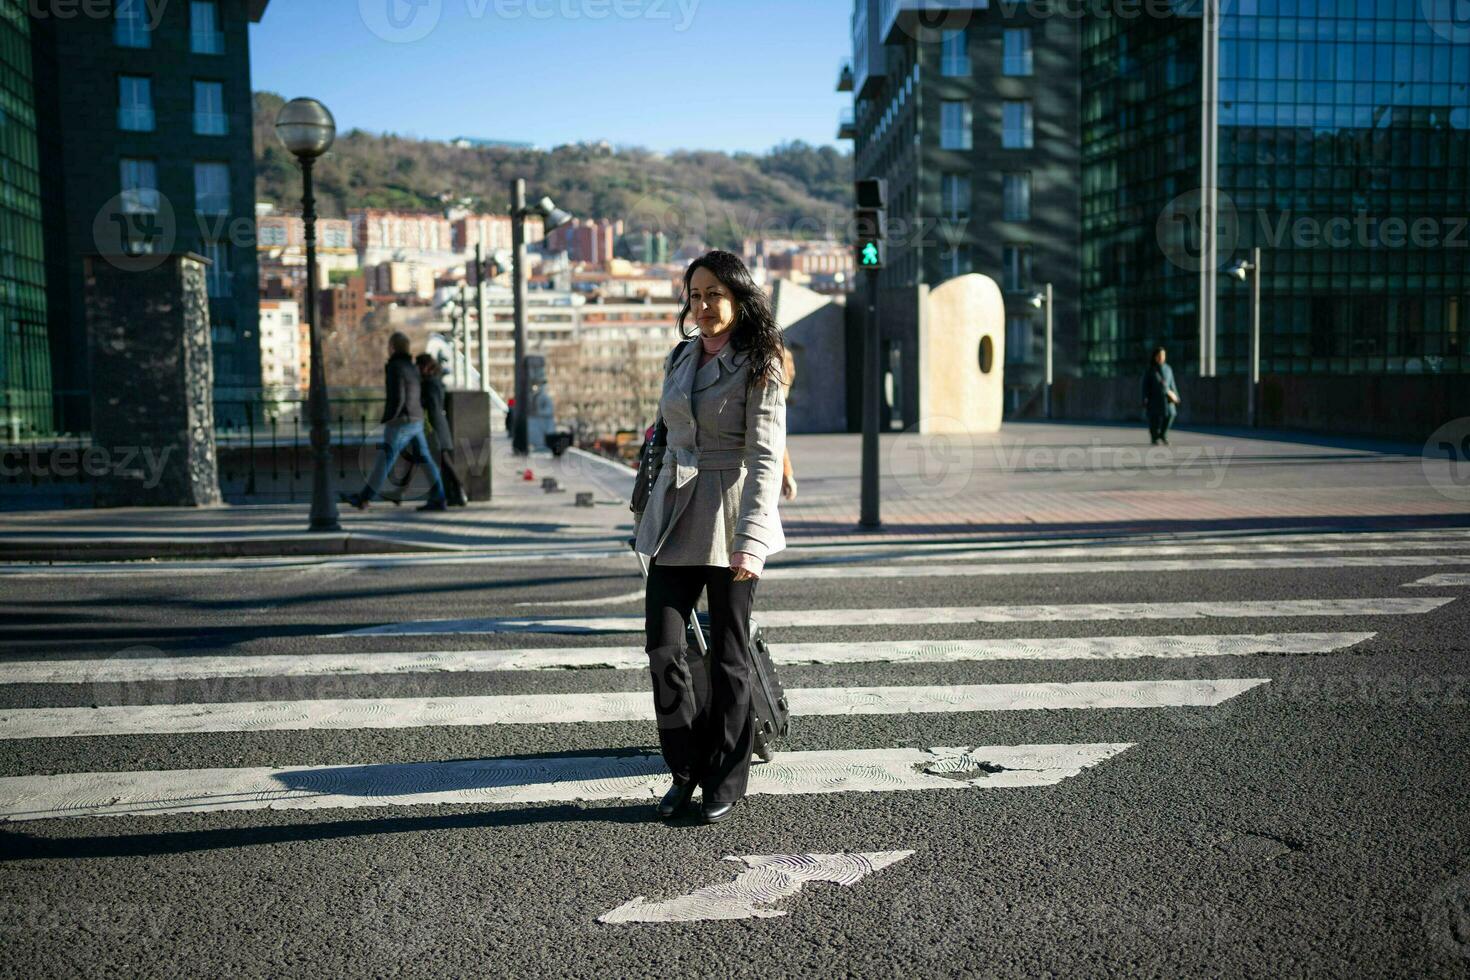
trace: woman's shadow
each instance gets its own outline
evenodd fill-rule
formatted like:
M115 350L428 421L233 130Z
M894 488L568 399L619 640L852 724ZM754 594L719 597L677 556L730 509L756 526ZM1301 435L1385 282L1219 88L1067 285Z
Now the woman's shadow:
M655 820L653 806L668 774L660 754L634 751L619 754L563 753L509 758L293 769L272 774L273 787L207 796L158 797L141 804L127 815L162 815L211 804L228 813L232 802L266 799L287 806L289 801L318 801L319 806L302 807L323 816L336 806L359 807L380 799L383 806L404 805L393 801L409 796L439 797L413 801L412 805L499 805L507 808L469 813L436 814L340 821L316 819L283 825L105 836L49 837L0 829L0 861L141 856L433 830L508 827L545 823L584 822L639 824ZM564 802L583 799L599 803Z

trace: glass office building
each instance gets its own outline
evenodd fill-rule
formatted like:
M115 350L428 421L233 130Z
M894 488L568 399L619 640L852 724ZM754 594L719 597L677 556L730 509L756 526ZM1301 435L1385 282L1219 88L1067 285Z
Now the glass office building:
M1218 62L1218 271L1262 248L1262 372L1282 374L1417 373L1470 371L1465 339L1470 291L1470 200L1470 23L1453 20L1453 0L1236 0L1222 5ZM1202 25L1197 2L1164 17L1091 17L1082 26L1082 314L1079 367L1083 374L1107 376L1137 371L1153 345L1163 343L1188 371L1200 364L1202 252L1198 247L1203 105ZM1215 372L1240 375L1248 369L1249 286L1219 272L1216 289ZM1179 247L1193 233L1196 248Z
M0 331L0 441L15 441L52 429L51 380L42 232L40 184L29 26L24 5L10 0L0 1Z

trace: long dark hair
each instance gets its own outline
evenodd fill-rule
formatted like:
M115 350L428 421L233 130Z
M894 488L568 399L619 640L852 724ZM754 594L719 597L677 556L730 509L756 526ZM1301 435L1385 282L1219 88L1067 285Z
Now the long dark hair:
M755 282L741 258L727 251L713 250L694 260L684 274L684 297L677 321L679 335L687 340L697 335L685 332L685 323L691 311L689 296L692 278L698 268L707 268L732 294L736 308L736 317L730 342L735 350L747 352L750 362L750 372L747 384L748 392L767 379L779 377L782 367L783 339L768 296Z

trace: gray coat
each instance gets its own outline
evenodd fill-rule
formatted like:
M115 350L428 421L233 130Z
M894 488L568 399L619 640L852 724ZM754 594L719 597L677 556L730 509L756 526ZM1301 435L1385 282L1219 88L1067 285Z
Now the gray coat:
M778 380L770 379L747 397L748 355L729 346L700 369L701 344L695 342L666 360L660 411L668 429L668 440L645 512L637 515L635 550L666 565L710 565L728 567L732 552L745 551L763 560L787 547L778 512L786 434L784 393Z

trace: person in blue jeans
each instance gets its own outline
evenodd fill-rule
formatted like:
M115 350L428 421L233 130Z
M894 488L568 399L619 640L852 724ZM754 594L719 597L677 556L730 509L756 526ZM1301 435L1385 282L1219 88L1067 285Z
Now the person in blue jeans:
M380 496L392 465L410 445L424 461L433 489L429 501L418 509L422 511L447 511L446 496L441 475L432 455L425 435L419 371L410 352L409 337L397 331L389 339L390 356L385 367L385 401L383 438L370 475L362 491L343 497L344 501L359 510L365 510L374 496Z

